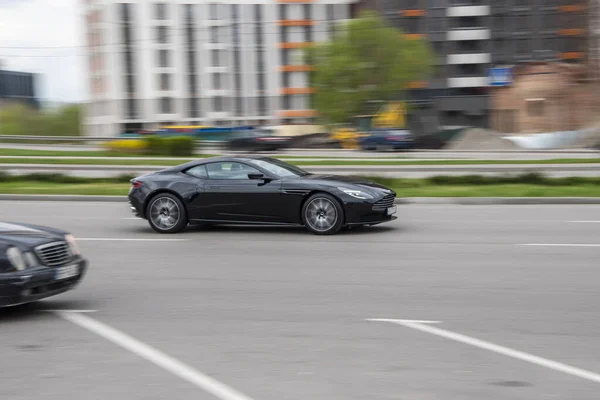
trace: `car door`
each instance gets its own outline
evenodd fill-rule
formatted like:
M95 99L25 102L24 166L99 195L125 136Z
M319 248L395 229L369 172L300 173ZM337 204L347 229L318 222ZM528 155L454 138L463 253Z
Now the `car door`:
M208 177L204 186L204 191L199 198L200 208L204 210L205 219L221 221L242 222L271 223L281 222L281 215L278 215L274 206L281 195L280 190L281 184L280 180L250 179L249 174L263 174L263 172L242 162L232 161L224 161L206 164Z

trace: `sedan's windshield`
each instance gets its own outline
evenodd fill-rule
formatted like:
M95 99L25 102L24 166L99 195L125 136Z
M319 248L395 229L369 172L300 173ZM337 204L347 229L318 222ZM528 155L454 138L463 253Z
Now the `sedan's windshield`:
M304 176L310 173L290 164L281 161L276 159L270 158L263 158L261 159L254 159L250 160L251 163L261 168L278 177Z

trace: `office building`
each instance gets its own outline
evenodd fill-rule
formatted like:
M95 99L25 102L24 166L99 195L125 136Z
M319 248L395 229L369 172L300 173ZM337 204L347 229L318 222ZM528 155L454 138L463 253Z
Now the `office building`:
M311 67L305 64L302 56L304 48L315 42L329 39L335 21L350 18L352 0L215 0L135 1L86 0L85 6L88 52L90 98L85 117L87 135L113 136L121 133L155 128L170 124L193 125L236 125L241 124L264 125L312 121L316 114L311 108L311 89L308 78Z
M490 95L490 70L538 61L584 62L587 56L587 20L588 0L366 0L370 5L384 15L393 26L403 29L409 37L428 39L436 53L436 72L430 81L416 86L423 86L411 93L411 98L429 102L441 125L489 127ZM510 75L498 74L505 79L494 81L494 85L510 84Z
M17 103L24 104L35 109L40 108L39 100L36 95L35 79L35 75L31 73L12 71L0 69L0 107L10 104Z

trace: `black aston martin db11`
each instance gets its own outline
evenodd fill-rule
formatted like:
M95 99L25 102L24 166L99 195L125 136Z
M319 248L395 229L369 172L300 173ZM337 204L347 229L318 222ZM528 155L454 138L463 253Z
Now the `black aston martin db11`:
M240 224L295 225L304 226L316 234L334 234L344 227L374 225L396 219L395 192L384 186L357 178L311 174L297 167L271 157L215 157L191 162L133 179L129 195L131 211L137 216L148 220L151 227L159 233L173 233L181 231L189 224Z
M28 303L54 296L72 289L82 280L87 268L87 262L80 254L73 236L67 232L57 229L26 224L0 223L0 307L5 307Z

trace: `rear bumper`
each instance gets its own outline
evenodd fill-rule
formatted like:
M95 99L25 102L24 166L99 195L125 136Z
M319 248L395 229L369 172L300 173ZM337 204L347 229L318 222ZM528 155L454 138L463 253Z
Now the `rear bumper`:
M81 259L72 264L79 265L79 274L71 278L59 280L55 279L55 268L41 267L31 270L26 270L16 274L7 274L4 276L0 275L0 307L14 306L33 302L63 293L73 289L81 282L87 272L88 264L85 259Z

